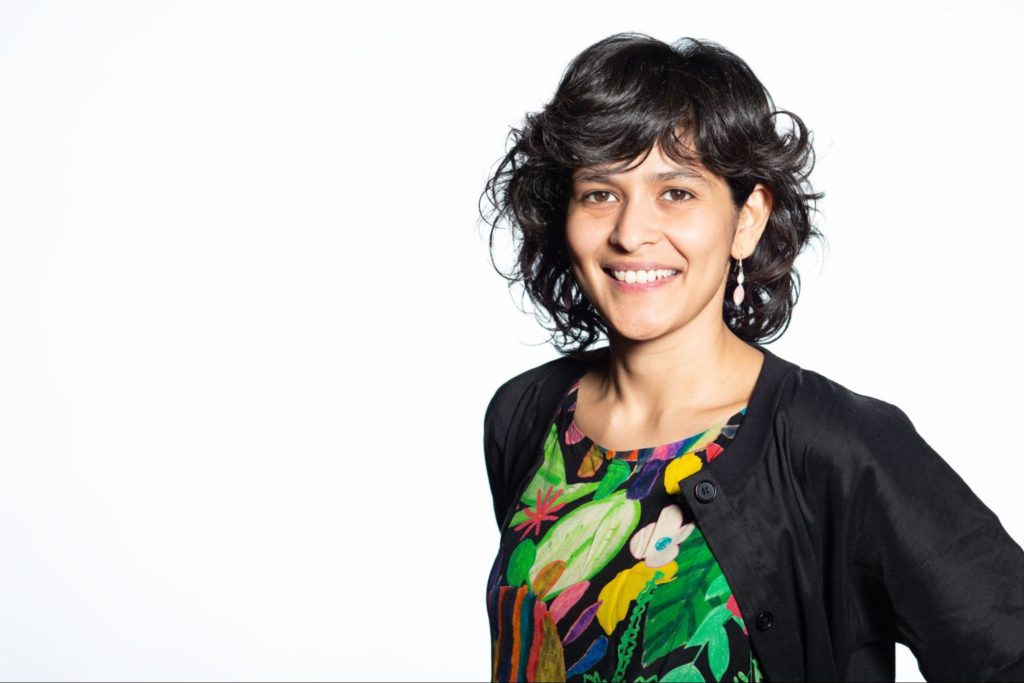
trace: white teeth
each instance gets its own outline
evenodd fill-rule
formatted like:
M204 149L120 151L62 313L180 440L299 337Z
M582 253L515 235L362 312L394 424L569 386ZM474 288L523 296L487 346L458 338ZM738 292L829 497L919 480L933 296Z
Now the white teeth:
M678 271L670 269L656 269L658 270L636 271L629 271L617 270L612 272L616 279L630 284L635 283L643 284L675 275Z

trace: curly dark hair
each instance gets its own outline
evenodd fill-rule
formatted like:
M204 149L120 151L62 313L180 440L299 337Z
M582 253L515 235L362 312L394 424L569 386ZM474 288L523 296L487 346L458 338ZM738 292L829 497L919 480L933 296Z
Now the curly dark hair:
M737 336L748 341L774 342L788 327L801 282L793 262L812 238L823 238L810 219L824 193L813 193L807 179L815 163L811 135L798 115L776 109L769 93L743 60L715 42L684 37L670 45L639 32L616 33L588 47L570 62L552 99L538 112L526 114L523 128L512 128L505 143L508 150L487 182L480 199L490 201L490 212L479 207L481 217L490 226L489 249L492 265L511 287L521 282L553 344L563 353L583 351L608 332L606 323L582 292L572 275L565 235L565 222L574 169L595 165L626 164L659 144L668 157L680 163L697 163L726 180L735 206L741 208L759 181L772 194L772 212L754 251L744 262L744 288L749 294L741 308L725 296L722 319ZM517 257L511 272L504 272L494 258L495 235L507 222ZM778 133L775 115L789 115L797 129ZM731 268L727 292L735 287L735 268Z

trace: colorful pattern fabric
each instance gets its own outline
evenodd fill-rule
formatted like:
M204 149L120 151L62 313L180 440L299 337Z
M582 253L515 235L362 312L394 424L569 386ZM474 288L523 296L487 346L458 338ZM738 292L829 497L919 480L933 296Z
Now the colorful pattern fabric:
M743 408L723 423L675 443L627 451L613 451L594 443L573 421L579 381L568 391L544 445L544 461L523 492L519 508L502 532L500 545L486 588L492 647L492 681L631 681L765 681L733 592L680 492L680 483L722 454L738 430L747 409Z

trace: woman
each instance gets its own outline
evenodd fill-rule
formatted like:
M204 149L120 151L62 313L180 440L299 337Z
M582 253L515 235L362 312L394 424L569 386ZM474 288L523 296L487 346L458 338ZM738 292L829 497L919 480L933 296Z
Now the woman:
M566 355L511 379L496 390L485 417L485 455L501 542L487 586L494 680L654 681L894 680L894 641L908 645L928 680L1024 680L1024 551L895 405L864 396L769 352L762 344L785 332L799 289L793 260L818 232L809 219L819 195L805 187L814 158L808 133L799 117L779 110L745 62L713 42L685 39L671 45L634 33L612 36L586 49L571 62L551 102L513 133L514 144L487 184L492 232L508 224L518 249L516 269L509 275L550 320L553 341ZM797 130L779 135L774 118L783 112L795 121ZM603 334L609 345L591 349Z

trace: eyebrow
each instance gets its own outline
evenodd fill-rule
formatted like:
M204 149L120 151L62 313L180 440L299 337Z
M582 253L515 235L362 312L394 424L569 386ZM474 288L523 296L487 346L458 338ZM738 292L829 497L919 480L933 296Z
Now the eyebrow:
M645 179L649 183L655 183L682 178L701 181L705 181L704 176L694 168L690 166L686 166L676 170L648 174ZM584 170L574 180L577 182L593 182L600 183L609 181L612 174L603 171L591 170Z

